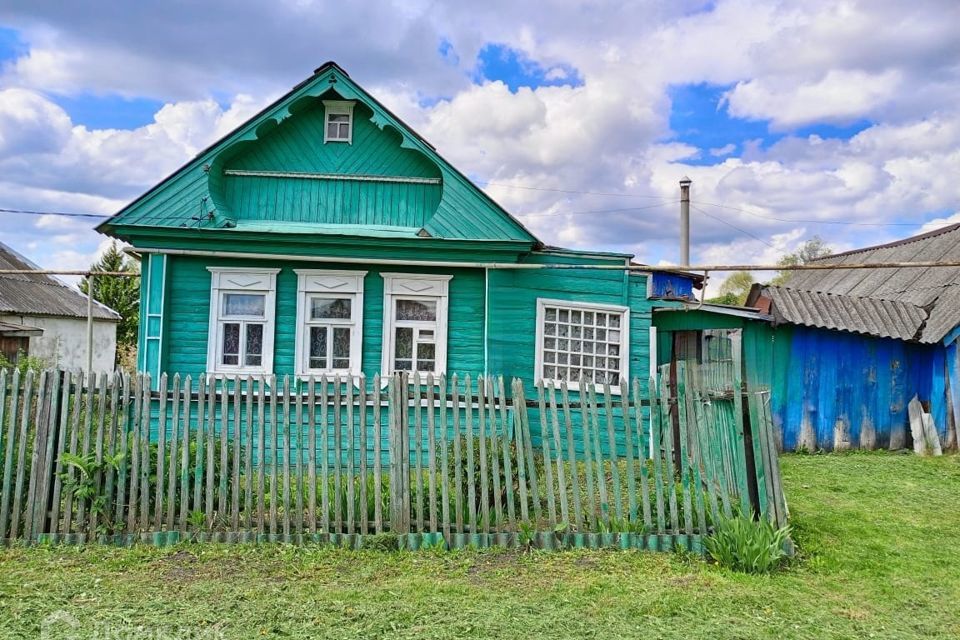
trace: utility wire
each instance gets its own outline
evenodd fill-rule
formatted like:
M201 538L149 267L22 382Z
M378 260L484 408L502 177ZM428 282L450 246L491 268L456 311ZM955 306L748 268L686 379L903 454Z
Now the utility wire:
M677 204L679 200L643 206L608 209L584 210L567 212L563 211L517 214L515 215L527 217L578 215L638 211L642 210L651 209L672 204ZM64 212L48 212L29 210L0 208L0 212L15 214L40 215L55 215L69 217L102 218L109 218L109 214L78 213Z
M669 201L671 198L667 196L661 196L615 192L603 192L572 190L526 186L478 180L474 182L479 185L501 187L526 190L571 194L584 195L591 195L615 197L624 197L654 199Z
M622 197L655 198L665 200L663 202L647 206L565 212L564 211L515 214L524 217L533 217L624 212L645 210L678 203L677 199L672 200L658 196L635 194L581 191L552 189L493 183L481 183L485 185L574 194ZM785 218L760 214L740 207L696 200L691 200L691 205L697 204L740 212L757 218L788 223L879 227L911 227L922 226L918 223L896 222L862 222L839 220L820 220ZM7 208L0 208L0 213L43 216L52 215L67 217L102 219L109 218L110 214L52 211L43 211ZM698 208L696 209L702 213L740 230L748 235L752 234ZM941 223L933 226L940 228L952 225L954 223Z
M713 215L696 206L691 203L692 208L700 213L718 221L732 228L761 242L767 246L772 248L777 249L774 245L760 237L723 219Z
M519 214L515 215L526 218L530 217L551 216L581 215L607 213L627 212L638 211L663 207L672 204L678 204L679 200L674 201L654 204L645 206L609 209L586 210L567 212L562 211Z
M691 200L691 203L711 206L741 212L762 219L772 220L790 223L815 224L839 225L860 226L874 226L878 227L887 226L899 226L910 227L921 226L916 223L894 222L862 222L838 220L821 220L784 218L760 214L742 208L721 204L702 201L695 201ZM954 223L946 223L937 225L939 227L950 226Z
M108 214L81 213L69 212L57 212L16 209L0 208L0 212L15 214L38 215L54 215L68 217L101 218L105 218L112 217Z

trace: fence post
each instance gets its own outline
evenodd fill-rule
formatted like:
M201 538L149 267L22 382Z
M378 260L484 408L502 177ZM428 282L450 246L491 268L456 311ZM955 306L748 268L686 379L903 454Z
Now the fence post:
M48 479L54 468L51 459L53 455L52 446L57 414L56 408L59 398L60 371L52 371L48 376L46 371L41 374L40 388L37 402L36 429L34 434L33 459L29 484L26 520L23 537L28 541L34 540L38 534L43 532L46 522L48 498Z
M408 400L405 376L394 375L388 380L390 402L388 408L390 480L391 531L396 534L408 534L410 529L408 496L409 474L409 449L407 445L406 418Z

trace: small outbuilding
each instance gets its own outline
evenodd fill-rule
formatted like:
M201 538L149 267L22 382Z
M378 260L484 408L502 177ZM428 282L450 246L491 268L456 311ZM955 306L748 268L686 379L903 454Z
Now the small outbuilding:
M785 449L900 448L912 444L908 405L915 396L931 416L944 447L956 447L960 410L957 339L960 334L960 267L896 267L857 269L841 268L795 272L784 286L754 285L743 309L691 304L684 309L665 309L654 314L654 324L659 334L658 364L680 359L710 360L712 351L704 346L718 336L732 337L744 380L770 388L771 411ZM960 225L954 225L891 243L836 254L816 261L820 264L882 264L960 260Z
M53 277L42 273L0 273L0 351L6 360L14 363L23 355L41 358L46 365L67 370L80 370L87 366L87 296ZM113 310L95 301L93 307L93 366L95 371L113 371L116 349L116 331L120 316ZM19 271L41 271L39 267L5 244L0 243L0 270Z

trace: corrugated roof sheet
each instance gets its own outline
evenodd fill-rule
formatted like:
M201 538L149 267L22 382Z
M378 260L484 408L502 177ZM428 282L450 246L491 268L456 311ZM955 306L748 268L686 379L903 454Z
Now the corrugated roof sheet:
M0 313L23 315L38 315L87 318L87 297L83 294L51 276L42 274L0 274ZM39 270L37 266L4 244L0 242L0 269L21 270ZM102 304L94 301L93 314L94 319L119 320L119 314Z
M773 314L781 321L805 325L929 343L938 342L960 323L960 267L903 267L897 268L819 270L793 272L785 287L758 287L751 294L751 300L761 294L774 300ZM960 261L960 223L899 241L833 255L816 261L822 264L882 263L928 261Z
M761 288L761 295L772 300L771 314L776 321L807 326L846 331L903 340L913 340L927 318L927 314L921 307L903 302L802 290L784 286L766 286Z

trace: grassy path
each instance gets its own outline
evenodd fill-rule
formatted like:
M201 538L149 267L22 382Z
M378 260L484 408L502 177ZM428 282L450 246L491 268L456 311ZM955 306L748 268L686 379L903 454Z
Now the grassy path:
M839 456L786 456L782 463L785 486L803 559L785 572L767 578L737 575L699 561L668 554L584 551L524 554L505 551L397 554L288 547L182 547L174 549L43 548L0 550L0 637L37 638L44 625L45 638L126 637L205 638L457 638L632 638L907 638L960 637L960 457L925 459L896 454L853 454Z

